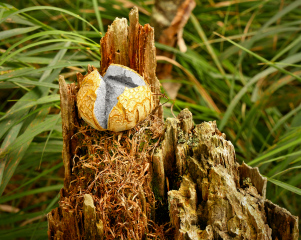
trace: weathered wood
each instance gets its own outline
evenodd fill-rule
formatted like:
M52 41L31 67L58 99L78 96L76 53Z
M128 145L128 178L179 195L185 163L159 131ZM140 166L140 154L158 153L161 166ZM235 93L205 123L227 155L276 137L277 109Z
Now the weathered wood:
M272 239L290 239L295 240L299 239L299 235L298 222L299 218L295 216L293 216L290 212L283 208L282 208L268 200L265 200L264 205L265 210L269 227L272 229Z
M160 214L167 214L174 229L171 239L298 239L298 217L292 216L289 212L265 199L266 193L266 179L261 176L257 168L252 168L244 164L240 165L236 162L234 147L217 128L215 122L206 122L195 126L192 119L192 114L186 109L180 112L177 118L168 118L164 127L161 120L163 108L159 107L156 116L151 116L133 129L122 133L102 132L91 129L78 117L76 105L76 95L78 88L75 84L67 85L62 77L60 77L61 106L64 144L63 155L65 174L64 188L60 192L59 207L48 213L48 239L163 239L165 222L155 216L154 195L164 204L168 204L168 212L166 207ZM130 27L125 19L116 19L101 42L102 59L100 72L104 74L110 63L119 63L134 69L143 76L152 87L154 93L160 94L159 83L155 74L156 63L152 28L148 24L143 27L138 23L138 13L136 7L130 14ZM78 74L79 87L84 76ZM160 97L155 94L158 107ZM94 67L88 66L88 72L92 71Z
M85 221L84 223L85 239L103 239L104 235L103 224L102 220L98 220L96 216L96 212L94 204L93 197L89 194L85 194L84 197L83 209L83 213Z
M60 76L59 79L60 92L61 106L62 124L63 146L63 150L62 155L64 166L65 171L64 184L65 189L68 191L71 178L72 159L76 149L77 143L76 137L72 139L72 137L76 132L76 126L78 126L76 105L75 101L76 97L76 88L75 84L67 85L65 81L63 76Z
M298 239L298 217L293 216L287 211L265 199L266 191L266 178L262 177L257 168L252 168L244 164L240 165L236 162L234 148L231 142L225 140L226 136L217 129L215 122L206 122L193 127L191 113L186 109L179 114L178 119L166 119L167 132L170 125L175 130L166 135L157 154L156 159L176 159L173 167L165 164L165 172L169 183L174 183L168 187L175 190L168 191L168 200L170 220L175 228L175 239L276 239ZM167 146L164 142L168 142L168 146L173 146L171 151L163 151Z
M134 7L129 14L130 26L127 25L127 19L123 18L121 19L117 18L109 28L105 36L101 40L101 47L100 51L101 55L101 65L100 72L102 76L104 74L111 63L120 64L129 67L139 73L150 86L153 93L154 93L153 97L155 102L155 107L157 107L157 115L161 120L163 116L163 111L159 101L160 93L160 83L156 76L156 49L154 43L154 29L148 24L142 27L139 23L138 9Z
M76 98L77 88L74 83L69 85L66 84L63 76L60 76L59 79L61 106L62 125L63 145L62 157L63 159L65 173L64 180L64 188L60 192L60 207L53 210L47 214L48 220L48 233L49 239L78 239L80 229L78 224L77 215L73 208L69 207L69 202L64 202L69 198L70 185L76 173L73 169L74 165L74 156L77 146L77 136L74 134L77 132L78 122L76 103Z

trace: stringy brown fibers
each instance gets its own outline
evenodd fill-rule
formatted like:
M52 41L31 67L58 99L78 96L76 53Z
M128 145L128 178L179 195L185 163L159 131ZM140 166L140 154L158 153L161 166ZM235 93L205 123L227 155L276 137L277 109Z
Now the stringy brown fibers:
M151 188L151 156L159 143L164 130L164 125L158 118L151 116L145 121L133 129L121 133L105 132L100 132L85 126L79 128L79 133L76 134L78 139L78 146L76 150L76 154L73 160L73 175L77 178L72 181L70 186L71 192L70 196L80 200L76 201L76 213L81 212L84 194L91 194L93 198L98 220L102 220L105 239L141 239L146 236L149 239L164 239L163 228L153 223L155 207L155 198ZM71 204L72 198L69 205L75 206Z

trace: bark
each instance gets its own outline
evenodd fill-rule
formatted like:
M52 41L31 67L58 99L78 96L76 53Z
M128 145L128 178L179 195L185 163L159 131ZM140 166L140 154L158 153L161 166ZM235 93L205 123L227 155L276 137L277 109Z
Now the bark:
M76 95L83 76L78 74L78 87L74 84L67 85L61 76L59 80L60 86L63 138L63 157L65 172L64 187L60 192L59 207L48 213L48 239L164 239L169 232L169 239L298 239L298 218L266 199L266 178L262 177L257 168L252 168L244 164L240 165L236 162L234 147L217 128L215 122L207 122L194 126L192 115L186 108L175 118L169 118L162 124L162 109L159 105L159 95L155 95L158 106L151 116L133 129L122 133L102 132L91 129L78 117L76 105ZM141 74L152 87L154 94L160 94L159 83L155 75L156 67L153 29L149 25L141 26L138 22L138 13L136 8L130 12L130 27L125 19L116 19L101 42L101 50L102 58L100 72L103 75L110 64L115 63L126 65ZM168 214L173 231L163 231L164 227L157 225L167 223L159 217ZM160 202L168 204L168 210L160 210L155 213L155 197ZM88 67L88 72L92 71L94 67Z
M71 161L77 144L75 139L72 139L72 137L76 132L76 127L75 127L78 123L76 113L75 101L76 95L76 87L74 83L69 85L65 83L63 76L60 76L59 79L60 88L61 110L62 119L65 119L62 123L63 145L63 150L62 155L64 166L65 171L64 184L65 189L68 189L71 179Z

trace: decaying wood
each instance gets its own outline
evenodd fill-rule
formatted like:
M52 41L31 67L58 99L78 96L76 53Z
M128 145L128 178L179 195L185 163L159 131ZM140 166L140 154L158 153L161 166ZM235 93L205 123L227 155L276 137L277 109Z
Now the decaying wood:
M64 205L69 205L71 202L64 202L65 198L69 196L70 186L71 183L74 178L73 163L74 156L77 146L78 140L76 136L78 121L76 105L76 97L77 89L74 83L67 86L63 76L60 76L59 79L60 91L61 107L63 142L63 150L62 155L64 166L65 171L64 182L64 188L60 190L60 195L61 207L57 208L53 210L47 215L48 219L48 233L49 239L77 239L78 234L81 230L80 225L78 222L76 211L74 208L70 209L64 209Z
M67 85L62 77L60 77L60 86L64 144L63 157L65 169L65 186L60 192L60 198L59 207L48 214L48 231L49 239L104 239L113 239L117 238L130 239L140 239L149 236L158 236L157 225L153 223L155 207L155 198L151 190L150 165L150 155L157 144L150 144L151 140L158 142L163 125L162 118L162 108L159 104L160 84L156 76L156 65L154 41L154 30L149 25L141 26L138 21L138 11L135 7L130 14L130 26L128 27L126 19L116 19L110 27L101 42L101 51L102 57L100 73L104 74L108 66L112 63L122 64L136 70L146 80L154 94L155 108L151 116L134 129L130 130L125 133L101 132L89 128L77 114L76 99L77 92L84 77L79 73L77 77L79 86ZM94 67L88 66L88 73L94 70Z
M156 0L152 13L151 24L155 29L155 40L160 43L168 46L173 47L179 46L181 52L186 52L187 48L185 43L182 37L183 33L183 29L187 22L193 9L194 9L196 4L194 0L177 0L173 1L167 0ZM159 63L157 69L157 75L159 79L172 79L171 73L172 69L172 65L168 63ZM171 99L175 99L178 91L181 85L180 83L170 82L161 83ZM159 55L174 59L174 53L161 50L157 48L157 55Z
M122 65L127 66L139 73L150 86L154 96L155 106L158 107L157 116L162 119L163 114L162 107L159 107L160 83L156 76L156 49L154 43L154 29L148 24L142 27L139 23L138 9L135 6L129 15L130 27L127 23L127 19L123 18L121 19L117 18L109 28L105 36L101 40L101 67L100 72L102 76L104 74L111 63L121 64Z
M85 194L84 196L83 213L85 221L84 223L85 239L95 239L93 238L99 239L103 239L104 233L102 220L97 220L96 211L95 209L93 197L89 194Z
M191 113L186 109L179 114L178 119L167 119L165 138L161 144L161 148L157 150L156 158L164 162L172 160L173 164L161 164L167 169L159 169L158 173L154 172L155 176L165 173L169 183L174 182L170 189L176 189L168 192L168 199L170 220L175 228L175 239L298 239L298 217L292 216L287 210L283 209L266 199L266 178L262 177L257 168L251 168L245 164L239 165L235 159L235 152L232 143L225 139L225 135L218 130L215 122L205 122L194 127L192 121ZM177 181L174 176L181 176L181 180ZM164 150L166 147L172 151Z
M76 88L75 84L67 85L62 75L59 78L60 91L61 107L61 111L62 119L65 119L62 123L63 147L63 160L65 172L64 183L64 188L68 190L71 179L71 161L75 151L76 145L76 140L71 138L76 132L77 119L75 105L76 92L75 88Z
M74 84L67 85L62 77L60 77L60 89L63 132L63 158L65 170L64 188L60 192L59 207L48 213L48 239L164 239L167 233L171 239L298 239L298 217L292 216L289 212L266 199L266 178L262 177L257 168L252 168L244 164L240 165L236 162L234 147L217 128L215 122L205 122L199 125L194 125L191 112L185 109L175 118L167 118L164 127L160 119L162 115L162 109L135 128L123 133L101 132L91 129L78 117L76 105L76 94L84 76L78 74L78 87ZM155 74L155 51L153 37L153 30L149 25L139 26L137 8L130 12L130 26L128 27L125 19L116 19L101 42L102 59L100 71L103 75L110 63L117 63L129 66L145 77L155 93L159 94L159 83ZM154 196L163 204L169 204L161 214L169 215L170 223L173 227L173 231L167 230L164 234L164 222L155 215ZM93 67L88 66L88 72L92 71ZM163 225L158 227L158 222Z

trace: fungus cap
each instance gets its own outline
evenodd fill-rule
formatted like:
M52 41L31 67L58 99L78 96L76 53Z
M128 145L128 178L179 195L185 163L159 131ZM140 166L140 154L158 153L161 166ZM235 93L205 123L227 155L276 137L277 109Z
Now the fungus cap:
M154 105L151 89L140 74L129 68L118 64L111 64L108 68L103 78L101 76L97 70L92 71L91 73L85 76L81 84L80 89L77 95L77 103L80 116L91 126L96 129L102 131L108 130L116 132L127 130L133 128L138 123L146 118L153 109Z

